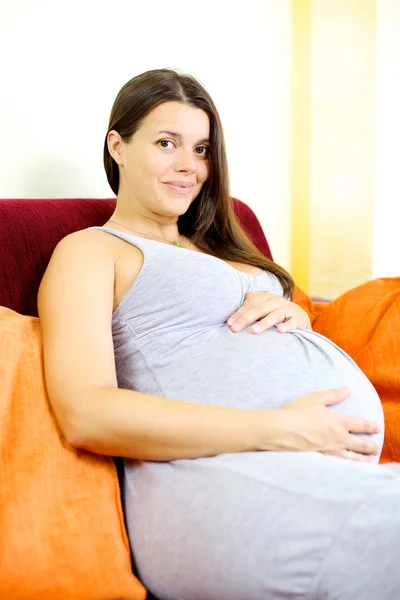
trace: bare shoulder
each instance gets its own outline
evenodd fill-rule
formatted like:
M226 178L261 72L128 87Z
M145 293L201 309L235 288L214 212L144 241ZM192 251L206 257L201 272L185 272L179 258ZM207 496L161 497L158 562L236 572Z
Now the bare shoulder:
M76 299L86 299L91 303L97 295L97 302L111 301L111 310L115 308L121 299L132 284L140 271L143 261L142 253L138 248L113 235L99 229L88 228L71 233L65 237L59 242L54 251L40 286L38 300L39 310L44 307L44 298L52 302L62 303L64 298L72 293Z
M127 252L130 258L135 255L139 260L142 254L140 250L135 246L114 235L100 229L88 229L77 231L63 238L60 243L71 250L76 247L81 251L98 252L110 255L116 261Z
M114 259L112 251L98 233L94 230L87 229L72 233L61 240L56 246L41 282L38 295L38 302L39 316L44 317L53 314L69 313L69 317L83 308L86 302L93 302L95 295L103 294L100 298L111 300L114 282Z
M92 229L88 228L74 232L66 236L57 244L50 261L46 274L52 273L52 268L56 263L58 268L70 270L76 270L83 272L89 269L93 276L93 268L96 268L96 273L105 272L109 272L111 265L114 272L114 267L118 267L125 257L130 261L131 266L137 264L140 268L142 255L139 249L129 244L117 237L99 229Z
M39 289L39 299L43 295L43 291L50 286L60 291L73 280L77 281L83 277L93 275L101 276L101 273L105 274L113 271L113 255L111 249L106 243L100 234L93 230L86 229L72 233L62 239L57 245L54 250L46 270Z
M54 256L74 255L76 253L86 256L98 256L103 259L107 256L113 259L113 251L115 247L115 237L96 229L86 228L88 229L79 230L68 235L61 240L57 245L54 251L52 260Z

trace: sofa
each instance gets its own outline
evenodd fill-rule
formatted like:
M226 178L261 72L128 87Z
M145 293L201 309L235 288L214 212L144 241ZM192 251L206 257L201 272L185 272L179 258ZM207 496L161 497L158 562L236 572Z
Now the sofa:
M136 576L127 538L121 503L121 482L118 476L118 461L92 454L70 447L60 434L48 402L44 381L40 325L37 315L36 296L41 279L56 244L70 232L105 223L114 210L115 199L0 199L0 471L0 597L9 600L135 600L153 599ZM333 340L350 354L374 384L382 400L386 423L386 439L381 462L400 461L399 425L400 373L400 278L393 277L365 283L327 304L315 303L297 287L294 299L309 313L314 330ZM264 255L272 259L270 248L254 212L240 200L233 199L234 209L244 229Z
M13 199L11 200L0 200L0 277L2 284L0 290L0 306L5 306L25 315L37 316L36 298L39 285L54 248L61 239L70 233L91 226L98 226L106 222L113 212L115 204L115 199L45 199ZM261 227L254 213L244 202L234 199L234 208L243 226L258 247L267 257L272 259L271 251Z
M2 479L0 493L0 598L15 600L142 600L152 598L132 573L132 564L121 507L117 462L69 447L60 435L46 396L42 363L40 325L37 316L36 296L41 279L55 247L60 240L71 232L106 222L114 210L116 199L2 199L0 203L0 358L0 471ZM272 258L269 246L257 218L249 206L233 198L234 209L244 228L257 246L268 258Z

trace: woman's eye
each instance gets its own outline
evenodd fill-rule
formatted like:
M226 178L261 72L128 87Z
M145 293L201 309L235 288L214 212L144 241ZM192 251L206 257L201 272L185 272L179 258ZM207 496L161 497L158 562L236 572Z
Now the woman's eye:
M201 156L204 157L208 156L210 150L208 146L200 146L196 148L196 153Z
M173 147L173 142L170 140L161 140L157 143L163 148L168 149L172 149Z

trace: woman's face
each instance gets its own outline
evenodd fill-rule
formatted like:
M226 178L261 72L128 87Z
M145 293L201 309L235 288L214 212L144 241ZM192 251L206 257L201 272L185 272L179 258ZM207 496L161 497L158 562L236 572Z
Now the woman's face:
M174 101L161 104L150 112L127 144L121 143L120 181L119 196L124 195L131 205L132 201L141 213L143 209L168 217L178 217L186 212L192 202L199 193L209 174L210 125L208 116L203 110Z

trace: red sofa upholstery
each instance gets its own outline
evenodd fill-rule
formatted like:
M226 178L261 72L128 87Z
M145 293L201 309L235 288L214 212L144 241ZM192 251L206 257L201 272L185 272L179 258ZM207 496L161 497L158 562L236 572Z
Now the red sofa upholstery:
M92 226L99 226L105 223L111 215L115 206L115 199L0 199L0 306L4 306L26 315L37 316L36 296L41 279L56 245L64 237L72 232ZM272 258L269 246L259 223L253 211L241 201L233 199L234 207L242 225L257 246L268 258Z

